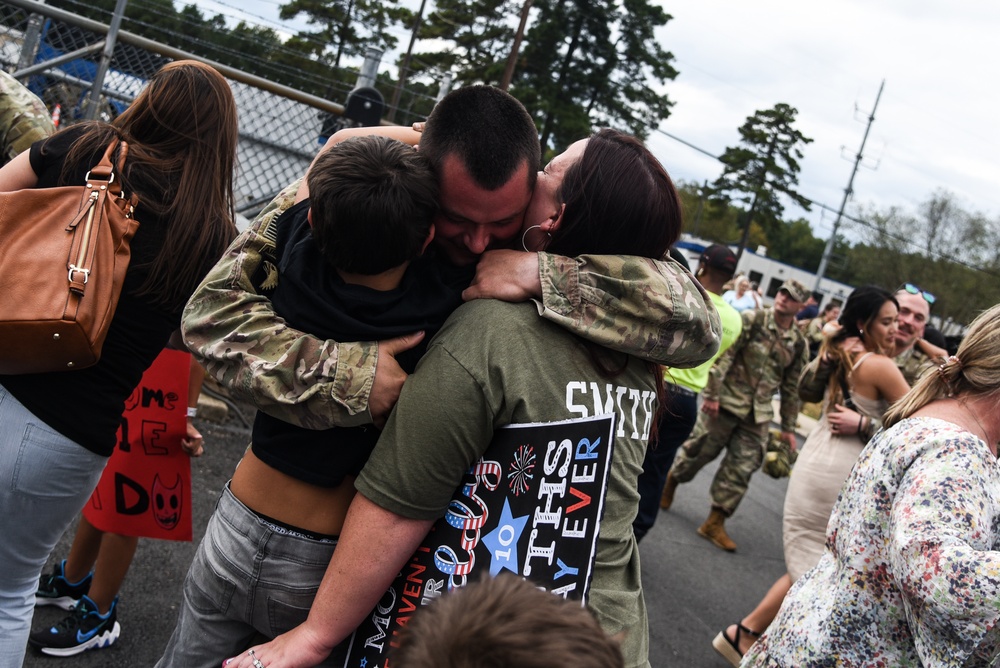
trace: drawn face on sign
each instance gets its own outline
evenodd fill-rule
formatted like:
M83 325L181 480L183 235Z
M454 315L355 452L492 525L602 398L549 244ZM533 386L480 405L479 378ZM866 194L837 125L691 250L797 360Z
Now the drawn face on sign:
M153 516L157 524L165 530L173 530L178 524L180 519L182 498L182 480L178 474L174 487L166 487L161 481L158 474L154 480L151 491Z

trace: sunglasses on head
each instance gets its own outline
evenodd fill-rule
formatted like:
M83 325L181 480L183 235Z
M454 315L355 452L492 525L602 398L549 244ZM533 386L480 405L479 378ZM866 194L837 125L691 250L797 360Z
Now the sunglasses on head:
M922 296L925 301L929 304L934 304L937 298L932 294L911 283L906 283L901 286L900 290L904 290L908 293Z

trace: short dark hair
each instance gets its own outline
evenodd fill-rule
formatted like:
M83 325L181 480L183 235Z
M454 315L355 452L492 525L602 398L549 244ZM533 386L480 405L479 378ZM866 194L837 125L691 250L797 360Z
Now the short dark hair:
M427 238L438 204L437 181L426 158L405 144L385 137L366 136L349 139L321 153L311 167L307 179L309 190L313 237L324 259L334 268L353 273L375 275L418 257Z
M515 576L504 574L494 579L488 577L446 594L415 614L403 632L400 643L390 654L391 664L412 668L620 668L625 664L618 643L604 632L592 614L577 601L568 601Z
M529 113L517 99L496 87L476 85L460 88L446 95L435 107L428 118L425 129L419 141L419 150L430 162L435 171L440 175L446 156L453 155L459 158L472 179L483 189L493 192L508 183L523 164L527 163L529 186L533 189L540 164L540 144L537 130Z
M547 252L573 257L585 254L619 254L661 259L679 236L682 223L681 205L675 187L663 166L638 139L615 130L604 129L590 138L580 159L566 170L560 192L560 199L565 205L562 221L546 248Z

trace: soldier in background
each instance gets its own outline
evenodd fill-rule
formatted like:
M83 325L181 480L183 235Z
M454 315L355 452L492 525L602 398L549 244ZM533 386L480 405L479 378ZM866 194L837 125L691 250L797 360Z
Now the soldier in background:
M841 307L838 303L832 302L828 302L819 315L806 322L799 321L799 325L803 331L808 343L810 360L816 356L824 338L823 328L826 324L836 322L840 315Z
M2 138L2 155L0 155L0 166L4 165L19 154L27 149L35 142L46 138L56 131L49 114L42 101L8 73L0 69L0 138Z
M669 509L678 485L689 481L724 449L726 453L710 489L712 504L710 516L697 532L721 549L735 551L736 545L725 532L724 523L735 511L746 492L751 476L762 465L769 424L773 416L772 397L780 389L781 438L794 450L796 446L794 430L800 407L797 384L801 372L807 360L807 342L793 319L811 293L795 279L782 284L772 308L743 312L743 329L737 340L712 368L708 383L703 392L702 410L692 435L684 444L668 474L660 508Z

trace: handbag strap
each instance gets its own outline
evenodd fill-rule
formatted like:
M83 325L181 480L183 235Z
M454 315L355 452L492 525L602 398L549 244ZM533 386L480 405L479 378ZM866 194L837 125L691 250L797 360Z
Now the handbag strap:
M100 181L107 187L108 191L116 197L120 197L122 192L120 176L123 170L128 149L127 142L115 139L109 144L98 164L87 173L86 180L95 187L101 187ZM118 161L117 170L119 177L115 178L115 168L112 163L112 156L117 146L121 147Z

